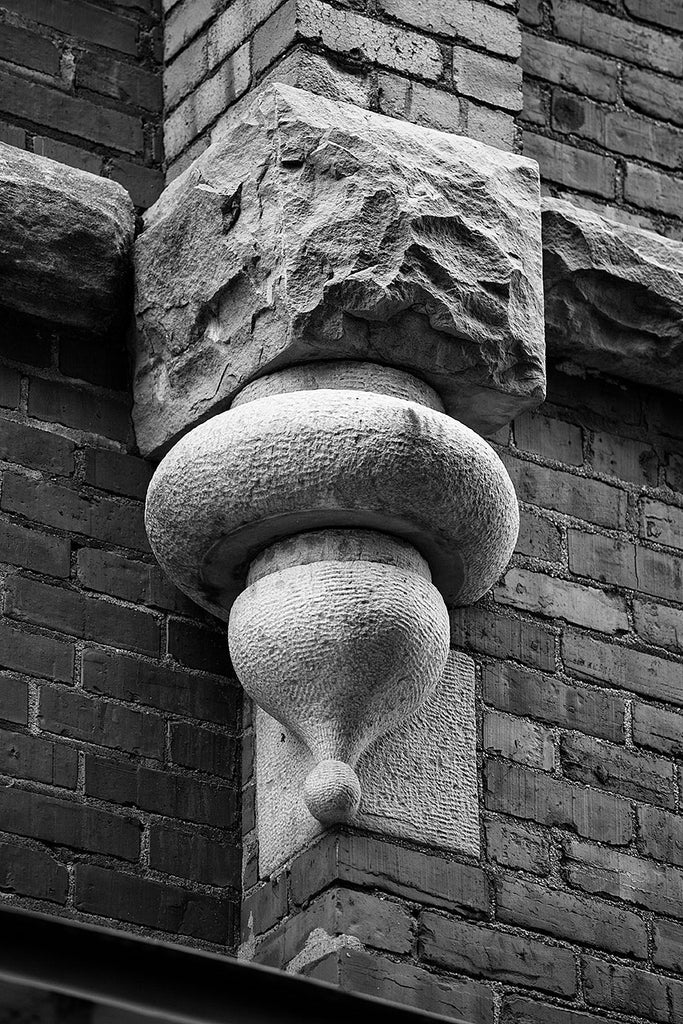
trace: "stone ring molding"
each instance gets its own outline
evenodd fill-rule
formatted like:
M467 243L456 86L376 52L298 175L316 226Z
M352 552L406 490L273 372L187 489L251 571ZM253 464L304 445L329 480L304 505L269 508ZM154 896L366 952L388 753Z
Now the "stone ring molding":
M146 521L150 542L163 569L192 600L227 622L230 651L237 676L269 720L256 716L257 805L267 807L270 792L289 800L291 778L273 775L272 720L296 741L306 807L322 824L362 819L373 798L369 773L363 806L358 773L383 743L440 704L450 665L448 605L476 602L504 571L516 541L519 514L512 484L494 449L483 439L543 399L545 380L538 166L531 161L445 132L435 131L274 82L236 106L204 153L170 185L150 211L136 243L136 359L134 420L142 455L163 455L148 491ZM454 734L461 726L445 713L442 727ZM291 814L308 813L298 801Z
M323 823L351 820L362 796L353 765L370 742L413 711L431 694L443 671L449 647L448 603L468 603L484 595L506 566L516 542L519 521L515 493L504 466L491 447L467 427L437 410L440 402L430 388L404 372L370 363L338 362L289 369L256 382L230 409L190 431L161 461L147 493L146 526L154 554L176 585L203 607L229 622L229 643L236 674L255 701L308 745L316 763L303 788L308 809Z

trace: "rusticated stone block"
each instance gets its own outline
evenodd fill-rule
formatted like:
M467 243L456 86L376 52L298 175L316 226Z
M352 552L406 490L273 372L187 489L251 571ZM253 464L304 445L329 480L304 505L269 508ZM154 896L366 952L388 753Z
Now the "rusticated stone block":
M580 364L683 394L683 244L611 220L563 201L549 198L542 201L546 336L549 357L570 358Z
M280 84L269 86L233 113L220 137L165 193L149 212L136 248L137 314L135 417L138 441L143 454L162 450L192 425L226 407L247 382L286 365L339 358L367 359L413 371L437 389L448 412L484 435L495 431L517 413L539 403L545 390L537 170L530 161L448 133L437 132Z
M95 335L104 335L115 327L124 325L128 316L131 252L134 230L134 210L128 193L115 182L0 144L0 290L3 304L22 313L40 317L50 323L83 329Z

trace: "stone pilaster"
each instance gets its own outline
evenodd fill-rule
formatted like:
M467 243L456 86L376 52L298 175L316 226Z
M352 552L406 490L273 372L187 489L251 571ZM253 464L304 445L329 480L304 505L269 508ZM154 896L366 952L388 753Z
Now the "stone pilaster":
M498 456L484 439L544 395L539 192L532 163L461 138L399 122L287 86L273 85L260 94L150 211L136 250L137 319L135 413L139 444L146 453L164 455L148 492L146 522L152 548L170 578L202 607L228 622L232 661L244 688L256 703L256 821L245 848L256 877L269 875L323 833L340 825L469 854L478 852L472 661L449 652L448 606L474 602L489 590L509 562L518 532L515 491Z

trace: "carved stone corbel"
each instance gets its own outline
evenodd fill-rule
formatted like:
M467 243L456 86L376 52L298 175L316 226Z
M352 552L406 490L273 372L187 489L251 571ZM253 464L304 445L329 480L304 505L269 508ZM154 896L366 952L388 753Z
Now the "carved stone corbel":
M513 485L495 452L470 429L438 411L439 398L409 375L374 364L337 362L304 367L295 391L292 370L270 376L244 392L237 407L198 426L177 443L158 468L148 491L146 521L150 542L163 568L185 593L229 623L230 651L237 675L254 700L307 744L316 762L305 783L305 800L312 814L324 823L351 819L359 807L360 785L352 767L369 742L415 710L431 693L442 675L449 647L449 621L443 595L452 603L474 601L489 589L509 562L519 526ZM240 594L246 564L246 588Z
M353 820L363 799L356 766L376 739L416 713L436 693L450 649L447 604L470 603L484 594L505 568L516 542L518 515L514 489L496 453L476 432L491 432L543 398L544 384L538 172L530 161L451 135L424 129L283 86L271 86L234 118L222 137L160 198L138 243L136 421L142 451L166 451L149 488L146 518L151 545L167 574L200 605L229 622L229 646L237 675L254 701L309 750L303 796L311 815L324 824Z

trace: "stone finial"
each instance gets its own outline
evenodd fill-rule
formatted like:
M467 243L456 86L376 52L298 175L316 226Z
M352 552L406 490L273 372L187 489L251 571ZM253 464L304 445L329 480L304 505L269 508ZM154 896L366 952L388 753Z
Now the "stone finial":
M137 332L134 418L139 446L145 454L166 450L188 428L225 408L246 384L274 370L311 361L352 358L377 362L409 371L436 388L448 413L485 436L543 398L545 381L538 167L531 161L455 135L427 129L283 85L270 85L234 111L221 139L207 149L146 214L144 230L136 242Z
M362 789L353 767L370 742L417 708L429 696L441 677L448 653L450 629L447 611L425 561L410 544L372 530L330 529L297 534L266 549L252 562L245 590L238 596L230 616L230 649L234 667L245 688L258 704L305 742L316 763L304 782L304 799L312 815L323 823L350 820L358 810Z

